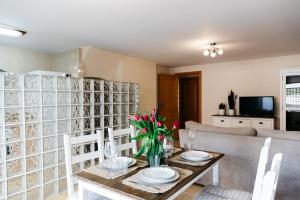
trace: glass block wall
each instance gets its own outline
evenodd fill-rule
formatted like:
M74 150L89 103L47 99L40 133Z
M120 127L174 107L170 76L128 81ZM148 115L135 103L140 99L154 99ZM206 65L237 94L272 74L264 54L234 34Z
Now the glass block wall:
M63 134L69 134L75 137L84 134L93 134L97 129L102 130L102 134L107 134L107 128L120 129L129 127L128 120L128 115L135 113L138 109L139 101L139 85L135 83L106 81L28 74L22 74L0 73L0 170L0 200L5 199L23 199L27 200L44 199L56 193L66 189L65 166L64 161ZM88 166L95 163L82 163L77 167L81 169Z

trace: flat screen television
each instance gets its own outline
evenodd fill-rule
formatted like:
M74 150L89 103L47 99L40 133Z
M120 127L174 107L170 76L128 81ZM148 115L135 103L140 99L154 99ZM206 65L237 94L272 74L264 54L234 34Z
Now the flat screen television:
M252 97L239 97L239 111L241 116L258 117L274 117L274 110L275 106L274 103L274 97L272 96L254 96Z

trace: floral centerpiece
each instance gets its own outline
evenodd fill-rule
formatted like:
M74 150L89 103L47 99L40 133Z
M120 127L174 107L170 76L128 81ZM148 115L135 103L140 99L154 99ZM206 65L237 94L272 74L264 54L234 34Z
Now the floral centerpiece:
M153 109L151 113L147 113L143 115L142 113L138 112L133 117L129 119L129 123L136 127L137 135L135 138L131 138L131 140L136 140L141 141L141 147L134 157L138 157L144 153L146 153L147 159L149 163L152 157L157 157L158 159L162 156L163 152L163 141L165 137L173 138L174 131L179 128L179 124L176 120L173 124L173 127L169 130L165 123L166 119L165 117L159 115L157 109Z

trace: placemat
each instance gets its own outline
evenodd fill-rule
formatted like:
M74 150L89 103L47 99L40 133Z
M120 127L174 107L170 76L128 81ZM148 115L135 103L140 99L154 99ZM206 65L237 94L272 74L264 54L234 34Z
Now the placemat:
M180 153L179 155L177 155L169 159L169 161L175 162L177 163L184 164L192 166L201 166L205 165L211 161L211 159L204 161L198 161L200 162L193 161L189 161L182 158L181 157ZM212 154L214 158L214 156L216 155Z
M191 170L184 169L176 167L171 167L179 173L179 178L175 181L170 183L160 184L151 184L145 183L140 180L138 176L140 175L136 174L135 174L127 178L122 181L122 184L127 185L140 190L151 193L164 193L171 189L172 188L178 183L184 179L189 176L193 173Z
M119 177L125 175L124 173L120 172L114 172L112 176L110 174L109 170L103 168L99 165L82 170L88 173L96 175L106 179L114 179ZM136 159L137 162L136 163L134 166L128 168L128 172L126 174L131 172L137 169L145 166L148 165L147 161L140 160Z

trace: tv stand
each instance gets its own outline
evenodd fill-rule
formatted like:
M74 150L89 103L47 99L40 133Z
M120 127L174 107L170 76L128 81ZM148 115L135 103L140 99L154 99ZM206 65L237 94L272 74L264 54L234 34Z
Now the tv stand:
M241 127L249 127L257 129L274 129L274 118L260 117L254 117L234 116L226 116L218 115L214 115L212 116L213 120L213 126L224 127L230 127L234 128Z

